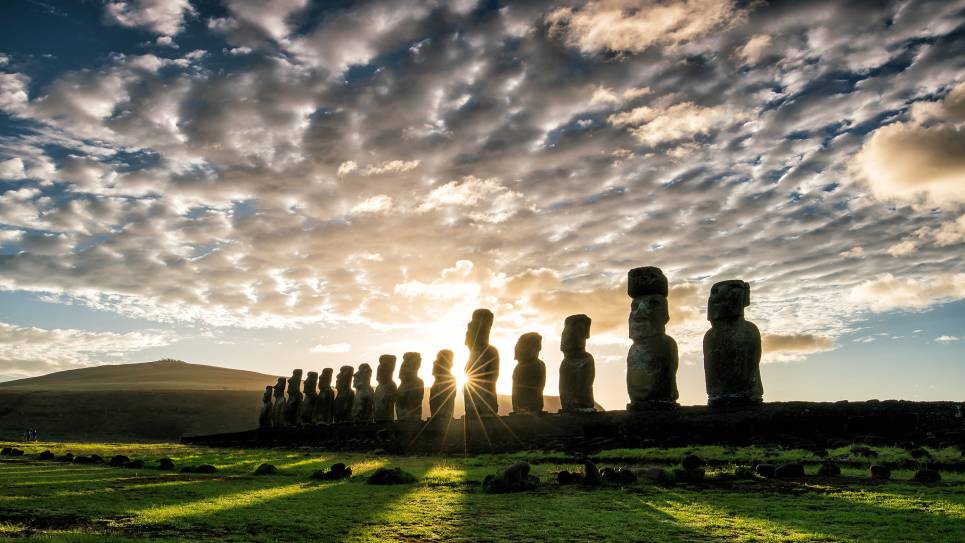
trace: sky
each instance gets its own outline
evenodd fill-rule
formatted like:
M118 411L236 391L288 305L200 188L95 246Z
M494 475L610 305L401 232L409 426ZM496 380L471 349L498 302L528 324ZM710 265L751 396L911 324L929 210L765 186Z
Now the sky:
M765 401L862 399L965 400L965 1L779 2L725 0L562 2L409 1L363 2L144 0L75 1L15 0L0 6L0 380L106 363L142 362L166 357L277 374L375 362L381 353L421 352L426 382L437 350L453 349L460 369L469 355L462 341L472 309L485 306L495 312L493 342L503 357L498 390L510 392L514 342L524 331L542 333L548 395L557 393L561 324L567 315L586 312L593 320L588 349L596 358L596 400L610 410L624 407L629 306L625 274L635 266L659 266L670 280L668 333L680 344L680 403L705 403L701 348L710 286L719 280L742 279L752 286L747 316L763 333Z

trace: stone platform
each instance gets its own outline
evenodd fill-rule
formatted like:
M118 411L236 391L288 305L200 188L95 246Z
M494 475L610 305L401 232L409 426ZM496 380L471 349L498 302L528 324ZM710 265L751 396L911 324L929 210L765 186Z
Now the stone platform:
M380 449L390 453L465 454L527 450L549 450L592 453L603 449L708 444L748 445L757 444L776 444L810 449L841 446L855 442L878 444L914 443L935 446L956 445L965 447L965 402L942 402L873 401L837 403L795 402L768 403L751 407L727 407L686 406L671 410L642 412L612 411L583 414L547 414L539 416L504 416L470 420L456 419L448 423L431 421L356 424L350 423L248 431L182 438L183 443L217 446L260 447L308 446L332 450L370 451Z

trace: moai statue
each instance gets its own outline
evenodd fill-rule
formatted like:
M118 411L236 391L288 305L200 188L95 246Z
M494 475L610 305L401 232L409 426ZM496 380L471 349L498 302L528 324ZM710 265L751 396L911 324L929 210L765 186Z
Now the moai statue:
M287 387L288 400L285 413L286 423L291 426L298 425L299 421L298 415L300 411L300 407L303 400L303 395L301 389L301 385L302 369L294 369L292 375L288 380Z
M393 379L397 358L393 355L380 355L378 364L376 378L378 384L374 393L374 417L376 421L394 421L396 417L397 386Z
M375 393L371 385L372 369L367 363L362 363L359 367L354 376L355 399L352 409L352 420L355 422L372 422L374 419L374 397Z
M274 386L269 385L265 387L265 391L263 395L263 403L259 417L259 428L270 428L272 424L273 407L272 400Z
M326 368L322 370L319 380L315 417L316 422L323 424L331 424L333 421L333 411L335 394L332 388L333 369Z
M586 314L569 315L565 320L563 332L561 338L560 348L563 353L563 358L560 368L560 389L561 411L565 413L595 412L595 404L593 392L593 385L595 377L595 362L593 356L586 351L586 342L590 334L591 319Z
M285 416L287 405L285 397L286 385L286 379L280 376L273 388L273 395L274 403L272 417L272 426L278 428L286 426L286 421Z
M299 409L299 419L302 424L314 425L318 397L317 390L318 372L311 371L307 373L304 385L304 397Z
M521 335L515 346L515 358L518 362L513 372L512 405L514 414L537 414L543 412L543 392L546 374L545 363L538 358L542 347L542 338L540 334L531 332Z
M703 341L704 367L709 406L758 404L762 402L763 390L759 368L762 352L760 333L756 325L744 319L744 308L750 305L750 288L747 282L739 280L729 280L713 284L708 303L708 317L712 328L706 332Z
M497 416L498 410L496 387L499 370L499 355L497 349L488 343L493 321L493 313L487 309L478 309L473 312L471 320L468 324L465 339L465 343L469 350L469 357L465 369L468 381L463 391L467 418L477 418L481 416Z
M352 415L355 397L355 393L352 388L352 384L354 369L352 366L342 366L336 378L336 395L333 402L333 418L334 422L347 422L352 420Z
M400 384L396 404L396 409L399 420L412 421L422 421L422 406L425 393L424 381L418 375L421 365L421 354L416 352L408 352L403 354L403 359L400 371Z
M629 270L628 292L632 300L629 321L629 334L633 342L628 354L627 384L631 402L627 408L631 410L640 410L676 407L678 395L675 377L678 366L678 352L676 342L664 332L669 318L667 298L668 292L668 282L661 270L655 267L642 267Z
M456 393L456 380L452 373L454 354L451 350L444 349L439 351L433 365L432 373L435 380L430 389L429 407L431 420L449 420L453 417Z

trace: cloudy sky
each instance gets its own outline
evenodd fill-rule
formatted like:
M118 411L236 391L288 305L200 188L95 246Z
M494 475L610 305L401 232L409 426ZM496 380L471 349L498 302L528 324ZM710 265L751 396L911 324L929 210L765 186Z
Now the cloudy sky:
M627 269L659 265L671 280L669 332L681 347L681 403L705 402L700 346L710 285L737 277L752 284L750 318L765 333L763 374L766 400L868 398L965 400L965 2L785 2L706 0L675 2L361 2L142 0L77 1L17 0L0 6L0 374L9 379L101 363L145 361L164 357L276 373L374 362L380 353L422 352L426 379L436 350L451 347L464 364L463 330L473 308L490 307L496 315L494 342L503 356L500 390L509 391L514 340L525 331L542 333L548 393L556 393L562 320L571 313L588 313L593 319L589 349L597 359L597 400L613 409L626 404Z

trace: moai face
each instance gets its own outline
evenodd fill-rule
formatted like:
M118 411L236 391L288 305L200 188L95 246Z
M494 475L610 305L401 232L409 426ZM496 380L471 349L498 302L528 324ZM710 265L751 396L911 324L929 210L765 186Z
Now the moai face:
M568 316L564 322L564 329L561 338L560 348L562 352L576 354L585 352L586 342L590 335L590 330L591 320L587 315L581 314Z
M268 385L265 389L263 396L263 403L271 403L274 390L274 386Z
M274 388L274 397L277 399L284 398L285 393L286 389L286 379L282 377L279 377Z
M538 359L542 346L542 338L540 334L531 332L521 335L516 344L515 349L515 359L522 363L534 361Z
M355 374L353 383L355 388L357 389L361 387L369 387L370 385L372 373L371 367L367 364L363 362L359 367Z
M351 385L354 373L354 368L351 366L342 366L336 379L336 387L340 389L347 389L351 387Z
M750 291L749 284L740 280L729 280L716 283L712 287L708 303L708 319L712 321L744 318L744 308L750 305Z
M319 387L320 389L324 388L327 389L331 388L331 386L333 375L333 370L330 368L326 368L322 370L319 381Z
M454 353L451 350L445 349L439 351L433 365L433 375L446 375L450 374L453 366Z
M418 372L421 367L421 354L416 352L408 352L403 355L403 361L400 370L400 377L404 375L407 380L412 379L417 377Z
M397 357L393 355L380 355L379 360L376 377L379 384L392 382L395 370Z
M465 345L470 348L483 347L489 344L489 337L494 318L492 312L486 309L478 309L473 312L471 321L467 324L467 330L465 340Z
M313 393L317 390L318 373L313 371L307 373L304 385L304 389L306 393Z
M664 334L666 325L669 320L669 314L667 300L665 296L658 294L653 294L635 297L632 302L629 323L630 338L634 340Z
M665 297L668 296L668 282L662 271L656 267L649 266L631 269L628 273L628 293L631 298L636 298L640 296L652 294L658 294Z
M288 390L289 394L295 393L300 391L301 387L302 371L301 369L295 369L289 379L288 384Z

